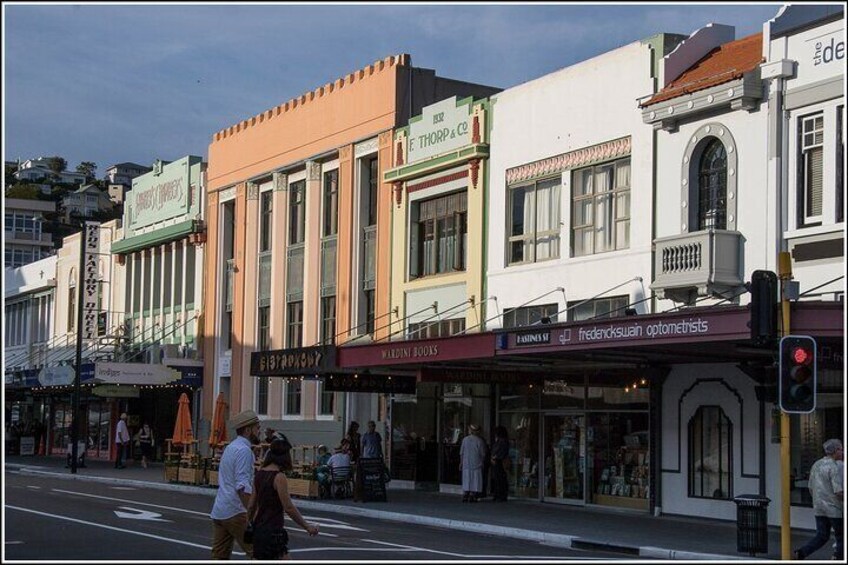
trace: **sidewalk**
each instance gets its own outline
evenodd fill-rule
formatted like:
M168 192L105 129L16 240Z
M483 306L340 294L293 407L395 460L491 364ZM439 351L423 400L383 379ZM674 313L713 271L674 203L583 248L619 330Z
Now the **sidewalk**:
M655 517L634 511L577 507L513 500L499 505L488 499L475 504L463 504L458 495L388 489L388 502L356 503L350 500L297 500L298 508L413 523L520 539L535 540L559 546L620 552L623 559L636 556L649 559L712 560L752 559L736 551L736 522L667 516ZM204 494L211 497L217 492L214 487L166 483L161 462L142 469L139 461L131 461L126 469L114 469L112 462L90 461L73 476L65 467L65 457L35 457L5 456L6 469L25 469L25 473L46 475L69 479L105 482L119 482L126 486L138 483L163 489ZM780 529L772 526L769 530L769 555L758 554L756 560L780 559ZM798 547L813 536L813 530L792 530L792 548ZM829 543L807 559L829 559L833 549Z

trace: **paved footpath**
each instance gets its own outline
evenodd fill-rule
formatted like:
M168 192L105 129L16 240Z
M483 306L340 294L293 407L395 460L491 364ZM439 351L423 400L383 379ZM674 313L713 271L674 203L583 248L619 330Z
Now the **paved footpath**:
M298 508L340 513L344 515L412 523L535 541L567 548L596 549L620 553L623 558L638 556L645 559L708 560L780 560L780 528L769 527L768 553L753 558L736 552L737 530L735 522L672 516L655 517L636 511L579 507L515 500L504 503L494 503L489 499L473 504L462 504L460 496L420 491L392 489L390 483L386 502L357 503L350 500L297 500ZM195 493L213 497L216 491L214 487L165 482L163 464L153 464L146 470L132 460L126 469L115 469L110 462L90 461L74 475L65 466L65 458L5 456L5 469L71 480L81 480ZM813 530L792 530L792 548L798 547L813 535ZM828 544L809 559L829 559L832 549Z

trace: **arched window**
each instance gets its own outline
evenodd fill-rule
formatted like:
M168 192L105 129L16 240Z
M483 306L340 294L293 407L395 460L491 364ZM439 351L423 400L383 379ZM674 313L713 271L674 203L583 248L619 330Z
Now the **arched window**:
M698 230L711 229L727 229L727 153L724 145L719 139L712 139L705 148L698 165Z
M689 446L688 471L689 497L724 499L732 499L732 424L719 406L701 406L689 422L688 430Z

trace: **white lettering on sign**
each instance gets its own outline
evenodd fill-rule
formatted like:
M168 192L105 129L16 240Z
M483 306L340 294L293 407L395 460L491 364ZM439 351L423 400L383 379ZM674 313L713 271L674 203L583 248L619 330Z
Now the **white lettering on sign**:
M660 322L644 324L639 323L605 326L582 327L577 330L578 342L590 342L623 339L638 339L646 336L651 339L669 337L705 334L709 332L709 321L701 318L673 322ZM565 344L566 340L561 339L560 343Z
M97 325L98 319L97 300L99 281L98 255L100 243L100 222L86 222L84 230L81 235L84 239L83 247L85 255L83 265L83 276L81 281L83 294L81 304L83 319L81 331L83 339L93 339L97 337Z

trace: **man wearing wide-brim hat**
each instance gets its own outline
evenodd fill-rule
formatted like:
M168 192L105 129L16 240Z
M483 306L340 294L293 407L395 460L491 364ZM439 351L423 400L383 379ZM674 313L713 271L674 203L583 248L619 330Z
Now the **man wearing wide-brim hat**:
M224 449L219 465L219 486L210 516L213 521L213 532L212 555L213 559L230 559L234 541L238 542L240 546L251 560L253 556L253 545L244 541L244 533L248 524L247 509L254 484L254 457L252 445L259 442L260 423L257 414L252 410L246 410L233 417L230 422L236 432L236 438Z

